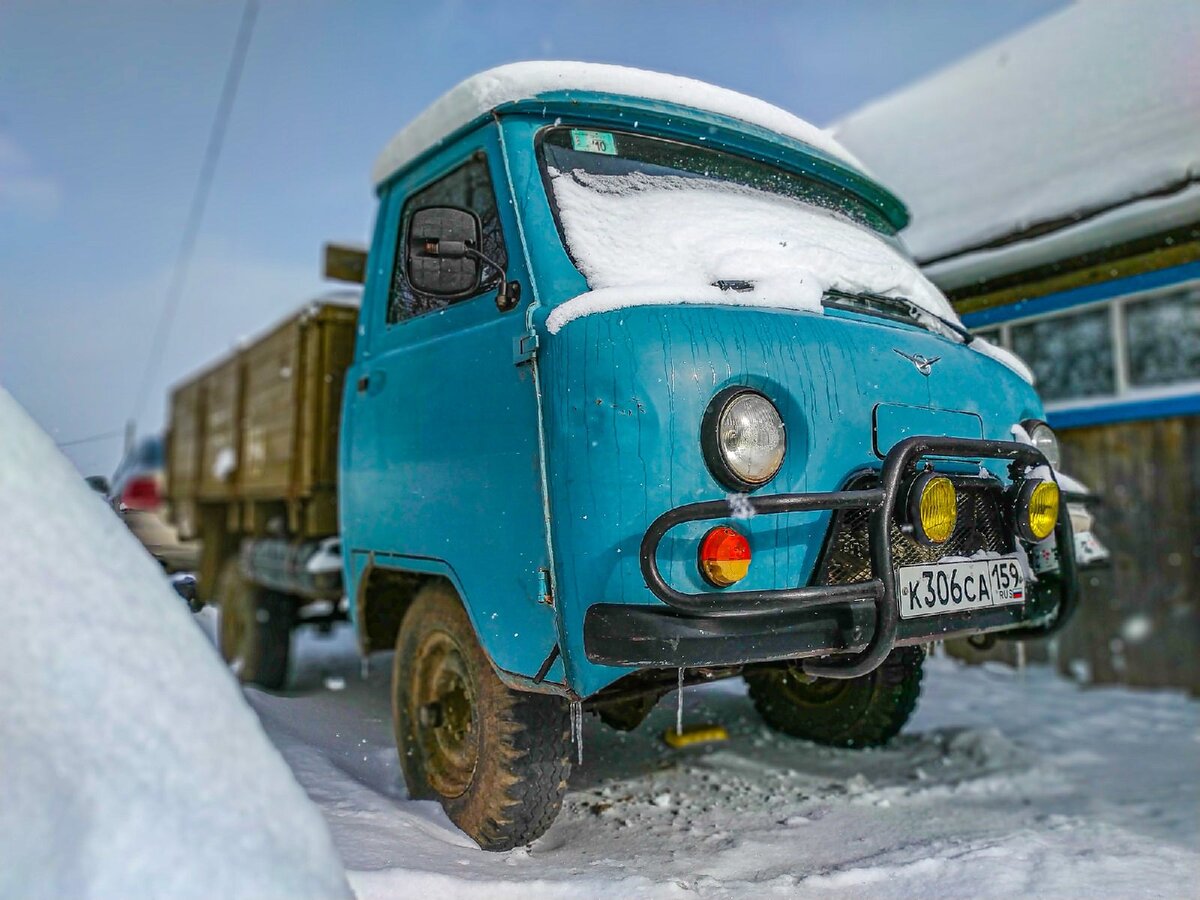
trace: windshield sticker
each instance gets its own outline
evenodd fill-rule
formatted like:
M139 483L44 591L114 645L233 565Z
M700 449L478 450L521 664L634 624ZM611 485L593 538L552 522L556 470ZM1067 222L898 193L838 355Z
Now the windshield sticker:
M612 133L606 132L571 129L573 147L575 151L595 153L610 155L616 155L615 140Z

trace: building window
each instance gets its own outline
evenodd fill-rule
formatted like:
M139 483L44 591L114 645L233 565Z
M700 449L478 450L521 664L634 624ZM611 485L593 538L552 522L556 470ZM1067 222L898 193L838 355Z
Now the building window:
M1115 298L1047 314L1011 320L975 330L975 334L1011 350L1024 359L1034 373L1038 391L1050 409L1138 399L1200 392L1200 281L1185 286Z
M1116 388L1113 346L1108 310L1102 308L1073 314L1057 316L1012 326L1010 334L1012 348L1033 370L1040 394L1045 401L1101 396L1115 393Z
M1125 337L1128 359L1128 376L1130 387L1157 387L1200 377L1200 287L1147 299L1126 302L1124 312Z
M999 345L1003 343L1003 335L1001 326L982 328L974 330L975 335L986 340L991 343Z

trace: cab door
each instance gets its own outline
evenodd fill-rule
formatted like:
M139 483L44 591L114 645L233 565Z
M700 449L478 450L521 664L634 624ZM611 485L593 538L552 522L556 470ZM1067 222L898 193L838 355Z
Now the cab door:
M528 676L535 673L556 642L552 609L545 601L549 556L544 515L537 401L531 364L520 359L526 309L532 295L495 125L489 125L390 187L383 201L364 299L361 350L350 373L344 409L342 529L352 577L356 580L367 564L443 574L458 587L484 648L499 670ZM481 250L522 286L517 308L501 312L497 307L495 286L453 301L416 292L406 275L404 244L412 211L431 206L455 206L474 210L482 225ZM494 272L484 265L483 284Z

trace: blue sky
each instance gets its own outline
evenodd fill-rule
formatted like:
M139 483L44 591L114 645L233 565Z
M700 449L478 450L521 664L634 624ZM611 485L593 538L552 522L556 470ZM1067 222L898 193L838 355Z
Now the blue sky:
M438 95L477 70L520 59L559 58L624 64L687 75L762 97L821 125L941 67L1063 6L1063 0L1003 0L999 2L622 2L323 2L264 0L259 15L191 272L149 403L137 419L142 432L161 426L167 386L328 287L319 278L319 245L329 238L365 240L374 213L369 167L386 140ZM0 6L0 382L60 442L119 429L130 416L242 10L242 2L5 0ZM85 473L111 473L121 452L119 437L65 448Z

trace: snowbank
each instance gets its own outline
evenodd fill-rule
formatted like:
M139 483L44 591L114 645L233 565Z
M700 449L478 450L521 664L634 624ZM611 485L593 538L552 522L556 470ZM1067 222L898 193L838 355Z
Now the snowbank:
M0 532L5 538L5 562L0 568L0 598L5 610L0 656L0 897L332 898L350 895L326 826L263 733L237 687L153 561L11 397L0 388Z
M1182 190L1200 177L1200 92L1197 88L1196 51L1200 44L1200 5L1191 0L1148 0L1142 3L1082 2L1074 4L932 76L857 111L836 125L833 132L908 204L914 216L905 238L919 260L932 260L1030 229L1088 228L1092 214L1160 192ZM1027 260L1006 260L1008 268L1024 266ZM1154 231L1153 215L1143 225ZM1171 196L1153 201L1170 205Z
M373 167L373 180L377 185L459 127L502 104L566 90L596 92L665 101L737 119L806 143L853 167L861 169L861 163L825 131L765 101L692 79L619 66L565 61L536 61L515 63L494 68L467 79L439 98L391 140Z

